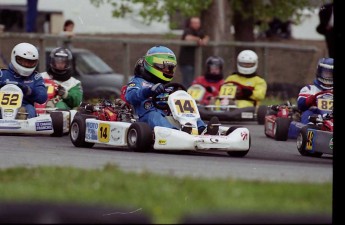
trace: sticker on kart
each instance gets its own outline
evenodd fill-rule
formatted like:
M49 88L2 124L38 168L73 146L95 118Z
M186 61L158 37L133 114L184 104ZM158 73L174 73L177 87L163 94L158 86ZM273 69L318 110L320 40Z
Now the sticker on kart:
M205 93L205 88L201 86L197 85L193 85L188 89L187 93L191 95L193 99L195 99L197 101L201 101Z
M174 109L177 114L177 115L181 116L181 115L190 117L194 117L198 116L197 105L196 107L195 101L194 101L190 99L175 99L174 102Z
M2 92L1 90L0 95L0 107L4 108L11 109L19 108L21 105L21 101L22 97L20 93L6 92Z
M219 97L221 98L225 98L234 99L236 95L237 86L232 84L226 84L222 85L219 93Z
M322 110L327 111L333 111L333 99L318 99L317 102L317 107Z

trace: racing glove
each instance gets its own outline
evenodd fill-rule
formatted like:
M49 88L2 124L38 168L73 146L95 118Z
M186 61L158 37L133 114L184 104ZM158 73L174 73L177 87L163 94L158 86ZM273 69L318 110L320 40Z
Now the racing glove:
M18 83L18 87L22 89L20 90L22 90L24 95L27 96L32 94L32 90L29 86L24 84Z
M244 99L249 98L252 94L253 93L252 88L246 87L247 86L237 85L236 98L240 99Z
M307 97L305 103L306 101L306 105L309 107L315 105L316 96L315 95L311 95Z
M213 93L213 89L214 90L212 86L208 86L205 88L207 92L212 93Z
M57 90L57 94L63 98L63 99L67 98L68 94L67 90L62 86L60 86L62 85L58 86Z
M158 83L149 88L143 90L143 93L145 97L150 97L161 94L162 93L165 91L164 85L160 83Z

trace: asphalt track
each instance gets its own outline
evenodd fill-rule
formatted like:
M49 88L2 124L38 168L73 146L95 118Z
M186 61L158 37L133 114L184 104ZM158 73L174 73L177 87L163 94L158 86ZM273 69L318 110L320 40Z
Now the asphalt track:
M243 158L230 157L226 153L212 152L202 153L187 151L155 151L143 153L132 152L127 149L115 148L110 146L97 144L91 149L74 147L67 135L62 137L13 135L0 135L0 168L23 166L31 167L41 165L70 166L82 168L100 168L109 163L117 165L124 170L140 172L145 171L178 176L205 177L211 178L215 177L222 178L229 177L237 179L273 181L312 182L333 182L333 156L324 154L321 158L307 157L300 155L296 147L296 140L276 141L265 136L264 127L253 122L240 123L249 129L252 137L252 144L249 153Z

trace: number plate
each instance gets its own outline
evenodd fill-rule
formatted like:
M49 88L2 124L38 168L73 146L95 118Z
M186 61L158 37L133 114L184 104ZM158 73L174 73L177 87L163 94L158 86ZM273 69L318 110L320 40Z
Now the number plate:
M333 99L318 99L317 102L317 106L320 110L331 111L333 110Z
M175 111L178 115L185 114L193 114L195 117L197 114L196 107L197 107L192 100L188 99L178 99L174 101L174 105Z
M10 109L19 108L21 105L21 101L22 97L20 93L6 92L0 92L0 106L4 108L12 108Z
M99 125L98 131L98 135L99 141L105 143L109 142L110 132L110 126L109 124L101 123Z
M221 88L219 93L219 97L222 98L227 98L234 99L236 95L237 86L232 84L223 84Z

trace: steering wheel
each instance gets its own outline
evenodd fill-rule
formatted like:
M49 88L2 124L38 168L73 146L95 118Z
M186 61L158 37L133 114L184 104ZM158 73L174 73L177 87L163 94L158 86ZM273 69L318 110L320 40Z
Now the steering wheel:
M168 110L169 108L169 104L168 106L167 102L169 95L177 91L178 90L182 90L187 91L187 90L182 84L176 83L168 83L164 85L165 90L166 91L160 94L157 94L152 97L152 102L154 106L158 109L164 110Z

